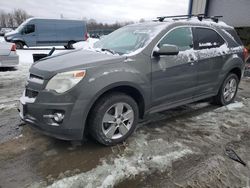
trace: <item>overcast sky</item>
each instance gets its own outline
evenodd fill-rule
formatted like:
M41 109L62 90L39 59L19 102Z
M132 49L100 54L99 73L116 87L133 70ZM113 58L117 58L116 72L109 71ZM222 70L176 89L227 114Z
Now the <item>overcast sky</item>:
M16 8L20 8L25 10L31 15L36 17L53 18L60 18L61 13L66 18L72 19L93 18L100 22L112 23L116 21L137 21L141 18L152 19L158 16L164 15L168 15L187 14L189 0L0 0L0 10L5 10L3 11L9 12Z

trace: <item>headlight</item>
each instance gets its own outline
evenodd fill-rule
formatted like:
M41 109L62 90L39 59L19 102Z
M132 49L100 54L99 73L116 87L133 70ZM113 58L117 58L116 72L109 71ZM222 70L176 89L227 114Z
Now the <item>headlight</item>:
M86 73L86 71L84 70L76 70L78 71L73 71L60 73L56 74L51 80L50 79L46 87L47 90L53 90L57 92L58 93L63 93L67 91L73 87L78 83L85 77Z

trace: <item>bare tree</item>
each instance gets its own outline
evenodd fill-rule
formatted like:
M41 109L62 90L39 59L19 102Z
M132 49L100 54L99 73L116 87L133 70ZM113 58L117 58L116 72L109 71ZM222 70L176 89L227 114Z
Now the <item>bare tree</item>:
M3 12L5 11L0 11L0 27L13 27L11 28L19 26L20 24L30 17L32 17L27 14L27 12L21 9L15 9L13 12L9 13Z
M27 13L27 12L21 9L15 9L13 13L13 16L17 25L19 25L23 22L30 17Z
M1 13L0 11L0 26L2 27L6 27L7 25L7 17L6 13L2 11Z
M9 27L10 27L14 28L15 26L15 21L13 15L14 14L8 13L7 16L7 24L5 24Z

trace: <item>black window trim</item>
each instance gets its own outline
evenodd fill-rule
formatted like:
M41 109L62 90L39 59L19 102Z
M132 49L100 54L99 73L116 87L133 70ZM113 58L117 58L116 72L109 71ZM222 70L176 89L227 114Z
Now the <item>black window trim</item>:
M166 35L163 35L165 36L161 38L158 42L156 46L158 46L163 39L169 34L173 31L180 28L189 28L191 32L192 38L192 46L190 46L192 50L193 48L194 50L194 36L192 27L187 26L185 27L176 27L170 30L169 31Z
M191 30L193 41L193 46L194 44L194 35L192 27L194 26L186 25L182 25L184 26L177 26L172 28L165 33L158 41L154 47L151 54L151 57L154 57L153 54L154 51L163 38L165 38L166 34L167 35L172 31L179 28L190 28ZM191 48L194 49L194 47Z
M34 31L29 33L24 33L27 34L34 33L36 31L36 27L35 24L28 24L26 25L25 26L25 27L30 26L34 26Z
M196 33L195 29L198 28L211 30L218 34L224 42L221 46L225 44L226 44L227 47L228 45L228 44L224 37L217 31L213 28L200 26L196 26L194 27L193 28L194 46L194 50L199 50L208 49L212 49L210 48L202 48L204 49L199 48L198 41L197 33ZM219 45L218 49L220 47Z

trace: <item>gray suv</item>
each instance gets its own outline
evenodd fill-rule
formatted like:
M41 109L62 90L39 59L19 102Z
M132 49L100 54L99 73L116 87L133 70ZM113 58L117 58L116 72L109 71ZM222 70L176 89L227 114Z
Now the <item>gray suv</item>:
M235 98L240 80L244 70L245 58L247 53L234 29L224 23L207 19L164 19L165 17L155 21L142 23L125 26L104 37L93 45L95 46L88 50L76 50L44 58L32 65L25 90L20 100L20 116L26 122L46 134L63 140L81 140L88 133L99 142L105 145L112 145L122 142L128 138L136 128L137 121L147 114L161 111L178 106L208 98L213 98L214 103L221 105L226 105L232 102Z

